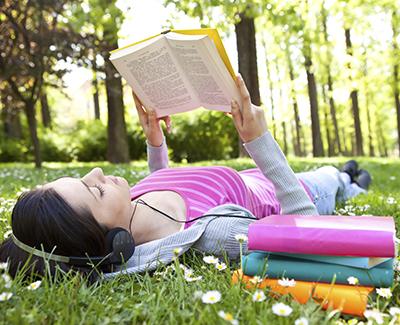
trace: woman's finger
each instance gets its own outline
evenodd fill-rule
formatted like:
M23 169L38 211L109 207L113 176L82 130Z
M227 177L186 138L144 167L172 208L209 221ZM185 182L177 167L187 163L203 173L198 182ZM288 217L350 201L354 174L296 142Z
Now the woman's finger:
M166 116L161 118L164 122L166 126L167 132L168 133L172 132L171 131L171 120L170 116Z
M237 100L232 100L231 103L231 112L233 120L235 125L239 132L242 128L243 124L243 119L242 114L239 108L239 104L235 101Z
M238 78L238 83L239 89L241 96L243 108L243 117L246 118L246 116L250 115L251 111L251 98L248 90L241 75L239 74L237 80Z
M132 92L135 104L135 106L137 110L140 121L146 122L147 120L147 114L143 107L142 103L140 101L136 95Z

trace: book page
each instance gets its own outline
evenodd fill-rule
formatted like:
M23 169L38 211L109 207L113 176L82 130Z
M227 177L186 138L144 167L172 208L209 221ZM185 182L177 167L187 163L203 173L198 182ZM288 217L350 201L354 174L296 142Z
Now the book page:
M228 112L231 110L230 103L233 98L238 100L240 97L237 92L236 86L229 73L222 61L222 68L217 67L214 59L211 58L205 45L205 42L212 42L207 36L199 35L198 40L182 40L181 36L177 37L172 33L168 33L167 37L170 45L177 58L182 70L185 72L186 76L203 107L210 109ZM216 49L212 54L218 61L219 55ZM225 80L223 73L231 80L231 84Z
M184 77L178 64L170 51L167 41L162 37L157 42L153 42L147 46L127 55L111 60L117 69L127 81L144 105L155 109L158 117L169 115L190 110L200 106L198 101Z

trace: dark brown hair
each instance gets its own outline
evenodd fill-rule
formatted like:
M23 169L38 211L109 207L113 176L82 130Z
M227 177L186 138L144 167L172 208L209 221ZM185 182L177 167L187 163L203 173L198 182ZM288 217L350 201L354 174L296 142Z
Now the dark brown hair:
M105 236L107 229L98 223L88 207L72 208L61 195L51 188L39 188L24 193L19 197L13 209L11 218L12 230L14 234L21 242L32 247L59 255L70 256L105 256ZM71 269L90 276L92 280L99 274L90 268L75 267L68 264L51 261L47 262L43 258L31 255L15 245L11 238L7 238L0 246L0 262L9 262L9 274L14 278L21 269L26 277L40 277L49 273L53 277L57 272L57 268L66 271Z

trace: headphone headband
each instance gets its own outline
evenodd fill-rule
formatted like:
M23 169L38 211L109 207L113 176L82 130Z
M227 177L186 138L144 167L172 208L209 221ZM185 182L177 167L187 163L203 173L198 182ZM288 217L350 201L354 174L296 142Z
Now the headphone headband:
M25 244L18 239L12 232L11 236L12 240L17 247L28 253L44 259L80 266L87 266L91 264L101 265L110 264L120 264L127 261L133 254L135 247L134 241L130 234L125 229L119 228L113 228L106 237L110 251L107 255L92 257L88 256L84 257L80 256L66 256L45 252L44 249L40 250ZM54 245L52 252L57 248Z

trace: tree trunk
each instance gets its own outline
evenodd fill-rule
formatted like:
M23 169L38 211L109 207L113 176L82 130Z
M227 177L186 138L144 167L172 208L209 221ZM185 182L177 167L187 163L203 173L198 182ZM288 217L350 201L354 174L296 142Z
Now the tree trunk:
M324 120L326 135L328 146L328 156L330 157L335 156L335 152L333 144L331 138L329 125L330 125L328 118L328 102L326 94L325 88L326 87L322 86L322 90L324 102Z
M393 71L393 89L395 105L397 118L397 122L398 144L398 154L400 158L400 102L399 79L399 64L398 57L399 59L398 50L399 52L397 41L398 33L397 26L397 18L396 13L397 12L393 11L392 16L392 32L393 30L392 41L394 62Z
M369 149L369 156L373 157L375 156L375 152L373 142L372 134L371 119L370 115L369 98L369 93L366 88L366 95L365 93L366 99L366 103L367 121L368 131Z
M379 118L378 115L376 119L377 123L377 127L378 135L377 134L378 139L380 155L384 157L387 157L388 155L388 150L385 138L383 133L382 122Z
M21 139L22 137L22 130L20 118L19 109L10 107L8 105L6 99L3 98L3 107L1 111L1 118L3 122L3 128L5 136L9 138Z
M25 111L27 118L30 136L31 138L33 149L35 163L35 167L37 168L41 168L42 162L40 147L40 144L37 132L37 124L35 114L35 106L33 102L26 102L25 105Z
M267 47L263 38L262 43L264 50L266 60L267 77L269 86L270 98L270 103L271 117L272 125L270 126L270 130L271 130L274 137L276 140L276 128L275 117L274 113L275 107L273 93L273 85L271 73L270 68L270 63L268 59L267 53Z
M100 112L99 95L99 91L97 75L97 68L96 59L95 57L92 61L93 78L92 80L93 92L94 112L94 116L96 120L99 120L100 118Z
M365 106L367 117L368 140L369 154L370 158L371 157L375 156L375 152L373 142L372 132L371 119L371 114L370 112L371 108L369 104L370 102L370 93L368 88L368 84L367 80L368 76L368 72L367 57L368 57L366 47L365 49L365 54L363 57L363 67L364 83L363 81L365 96Z
M342 152L345 156L349 156L351 155L350 150L348 146L348 142L350 141L346 141L346 133L344 128L342 128L340 129L341 133L341 136L343 140L342 145Z
M338 125L336 116L336 112L335 103L333 97L333 83L331 73L331 68L330 63L332 59L331 54L331 50L332 49L328 48L328 56L326 64L327 77L328 93L330 113L332 120L334 128L335 136L335 140L334 142L338 152L341 153L342 151L340 138ZM329 45L327 25L327 14L322 3L321 14L322 12L322 20L324 40L328 47Z
M352 111L354 123L356 145L355 150L356 155L360 156L364 155L363 148L363 143L361 127L359 114L358 94L358 90L353 88L350 95L352 104ZM351 33L349 28L345 28L346 49L348 55L353 56L353 52L351 40ZM349 62L349 70L351 71L351 65ZM350 81L352 81L351 73L350 74Z
M123 94L121 78L117 72L109 59L109 55L103 59L105 59L105 70L106 78L105 83L106 87L108 114L108 135L107 158L110 163L126 163L130 161L129 154L129 150L124 113ZM118 47L117 43L109 45L113 49Z
M307 44L304 52L305 61L305 65L307 76L307 84L308 92L310 103L310 108L312 127L313 157L320 157L324 155L323 147L321 138L320 125L318 111L318 97L316 83L314 74L312 70L311 48Z
M240 22L235 25L235 29L237 45L239 69L239 73L241 74L246 85L249 91L252 103L256 105L261 105L258 76L256 48L256 33L255 29L254 18L250 17L246 17L245 13L240 13ZM243 147L240 139L239 147L240 149L239 153L240 157L249 156Z
M51 129L51 116L47 98L47 95L44 88L42 91L40 95L41 112L42 118L43 127Z
M294 152L296 156L303 156L303 152L301 144L301 124L298 111L298 104L294 87L294 73L293 66L290 55L289 44L287 40L286 41L286 56L289 69L290 85L291 102L292 102L296 133L295 136L295 141L293 141L294 145Z

